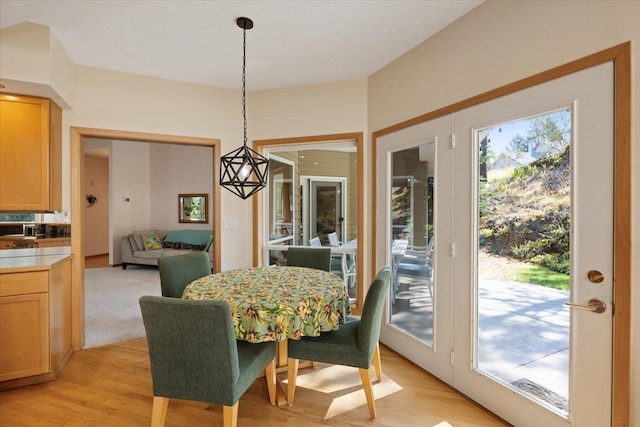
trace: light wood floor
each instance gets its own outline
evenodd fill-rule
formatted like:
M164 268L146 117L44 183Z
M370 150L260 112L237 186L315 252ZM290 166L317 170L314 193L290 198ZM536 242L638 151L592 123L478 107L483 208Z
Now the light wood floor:
M300 370L294 406L273 407L268 403L266 385L263 379L258 379L240 400L238 427L312 426L424 426L435 427L504 426L504 423L387 348L381 345L383 381L373 383L378 417L375 422L370 420L357 369L320 364L318 368ZM0 425L4 427L21 426L149 426L152 402L152 389L146 339L84 350L73 355L68 365L56 381L0 392ZM166 426L222 426L221 406L189 401L172 400L169 405ZM286 379L286 372L278 377Z

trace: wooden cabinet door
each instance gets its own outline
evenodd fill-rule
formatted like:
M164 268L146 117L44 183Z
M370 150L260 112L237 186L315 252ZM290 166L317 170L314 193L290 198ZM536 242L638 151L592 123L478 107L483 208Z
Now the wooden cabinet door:
M70 241L70 237L69 239L65 239L45 240L40 240L36 242L37 248L54 247L69 246L71 245Z
M54 103L47 99L3 94L0 99L0 211L44 211L59 210L61 205L61 109Z
M0 250L5 249L13 249L13 244L14 244L13 240L7 239L0 239Z
M0 332L2 336L0 340L0 381L8 380L42 374L49 371L49 364L48 295L44 293L37 293L33 294L0 297Z

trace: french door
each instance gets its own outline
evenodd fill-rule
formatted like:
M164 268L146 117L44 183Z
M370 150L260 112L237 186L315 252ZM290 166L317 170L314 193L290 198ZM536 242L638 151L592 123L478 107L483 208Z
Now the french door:
M344 240L344 215L346 179L338 177L308 177L301 176L303 196L303 200L308 200L308 206L303 208L303 221L305 225L303 233L305 237L304 244L308 244L308 240L315 237L319 237L324 243L328 242L328 233L336 232L340 241Z
M385 215L379 216L378 247L385 248L377 263L395 266L386 320L380 340L509 422L519 426L605 426L611 423L613 199L613 64L607 63L378 138L377 167L387 185L377 185L378 200L385 200ZM408 197L394 177L411 175L419 181L424 170L432 185L425 188L427 219L418 218L423 201L418 201L414 184L411 220L404 236L394 232L407 216L403 197ZM428 269L412 267L413 253L396 249L401 241L409 249L416 233L435 236ZM403 294L431 280L431 294L420 295L431 308L418 314L421 298L403 303ZM432 143L436 151L431 162L419 153ZM416 164L409 163L411 149L418 154Z
M453 152L451 148L451 118L445 117L402 130L379 140L377 165L378 177L385 176L386 185L378 185L378 199L386 202L387 219L379 225L379 247L386 248L387 256L383 263L392 267L392 281L385 326L381 329L381 341L448 384L452 382L452 369L450 364L451 346L451 333L452 259L447 253L449 246L439 242L452 242L453 225L451 212L453 201Z

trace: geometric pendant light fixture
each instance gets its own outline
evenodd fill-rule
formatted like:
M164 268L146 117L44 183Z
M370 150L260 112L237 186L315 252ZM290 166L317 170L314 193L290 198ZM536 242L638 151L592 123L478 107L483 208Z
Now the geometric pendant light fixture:
M236 22L239 27L243 29L243 53L242 76L242 111L244 122L244 141L243 146L221 157L220 180L220 184L225 188L243 199L246 199L259 191L266 186L267 182L268 166L269 160L247 146L246 92L245 78L246 60L246 30L253 28L253 21L245 17L239 17Z

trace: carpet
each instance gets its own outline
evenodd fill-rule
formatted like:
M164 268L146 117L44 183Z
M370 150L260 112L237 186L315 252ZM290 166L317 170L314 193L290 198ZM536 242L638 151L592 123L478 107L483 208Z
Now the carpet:
M136 266L130 266L125 270L119 267L110 267L85 269L85 348L95 347L143 338L146 336L138 301L141 295L161 295L159 271L156 267Z

